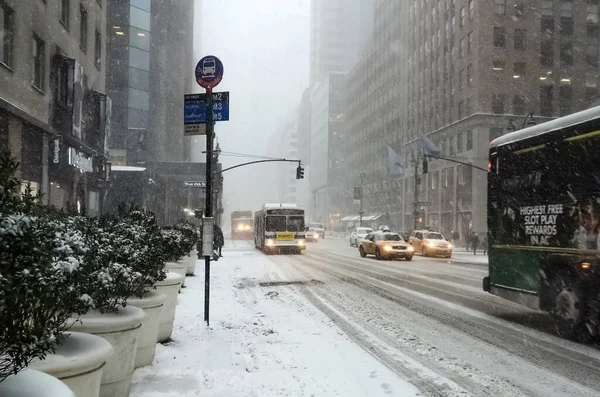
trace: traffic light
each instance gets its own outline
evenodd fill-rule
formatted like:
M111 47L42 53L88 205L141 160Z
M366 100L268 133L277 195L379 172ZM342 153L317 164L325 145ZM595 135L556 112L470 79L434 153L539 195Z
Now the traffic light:
M423 174L427 174L428 172L428 161L426 157L423 160Z
M296 172L296 179L301 180L299 179L304 179L304 168L300 165L298 165Z

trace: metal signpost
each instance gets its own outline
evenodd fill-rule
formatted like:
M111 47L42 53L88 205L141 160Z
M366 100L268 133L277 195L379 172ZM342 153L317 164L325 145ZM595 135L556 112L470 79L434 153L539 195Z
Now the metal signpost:
M202 87L206 89L205 101L206 130L207 142L206 151L207 156L206 167L206 196L205 217L203 220L203 245L202 254L205 258L205 290L204 313L204 319L209 326L210 273L210 262L213 249L212 245L213 223L214 225L213 210L212 173L214 130L213 96L212 89L220 83L223 77L224 69L222 62L216 56L206 56L199 61L196 67L195 74L197 83Z

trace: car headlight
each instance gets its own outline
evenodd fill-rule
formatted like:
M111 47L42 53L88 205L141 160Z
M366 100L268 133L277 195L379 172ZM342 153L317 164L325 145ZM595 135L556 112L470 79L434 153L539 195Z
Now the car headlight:
M429 242L425 244L428 246L431 247L435 246L434 245L434 243L430 242Z
M317 239L319 238L319 235L318 234L314 234L314 238Z
M448 245L448 248L452 249L453 247L453 246L450 242Z
M299 240L297 244L298 246L302 246L305 245L305 241L303 240Z
M386 246L382 249L384 249L384 251L392 251L393 248L390 246Z
M274 245L274 240L270 239L269 238L266 242L266 245L269 246L274 246L275 244Z
M412 246L408 246L407 249L407 251L412 252L414 251L414 248Z

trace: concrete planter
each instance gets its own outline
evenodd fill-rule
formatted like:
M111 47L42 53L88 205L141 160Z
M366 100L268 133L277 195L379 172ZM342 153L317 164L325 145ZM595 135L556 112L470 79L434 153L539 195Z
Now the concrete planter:
M47 374L59 379L71 389L76 397L99 397L103 369L107 360L112 356L114 350L111 344L101 337L85 333L70 332L64 343L56 347L56 353L47 355L44 360L34 360L29 367Z
M190 252L190 256L185 258L187 261L186 276L193 276L195 275L196 263L198 259L198 253L195 249Z
M166 279L155 284L157 292L166 296L160 316L159 323L158 342L164 342L170 339L172 333L178 294L182 283L186 276L168 271Z
M76 397L74 393L61 381L54 377L32 369L25 369L17 374L10 376L0 383L0 396L5 397Z
M110 313L102 314L96 311L89 312L81 317L81 323L77 322L71 327L72 331L84 332L99 336L109 342L114 347L114 354L107 362L103 372L99 397L129 397L137 347L139 330L145 317L143 310L132 306L127 307L119 309L118 313Z
M176 273L182 276L183 276L183 280L181 283L182 288L185 284L185 279L187 268L187 264L184 259L183 259L176 262L167 262L165 266L165 268L167 271Z
M134 367L136 368L152 364L155 353L155 347L157 342L160 318L166 296L155 291L150 291L142 298L128 298L128 305L142 309L146 316L139 331L138 344L136 354Z

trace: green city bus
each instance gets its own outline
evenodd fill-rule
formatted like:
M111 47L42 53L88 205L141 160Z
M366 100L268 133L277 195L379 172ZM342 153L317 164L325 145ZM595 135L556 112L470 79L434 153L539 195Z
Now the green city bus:
M490 155L488 185L489 276L484 278L483 285L485 291L535 309L552 313L558 320L560 332L569 337L599 334L600 328L600 106L502 136L490 143Z

